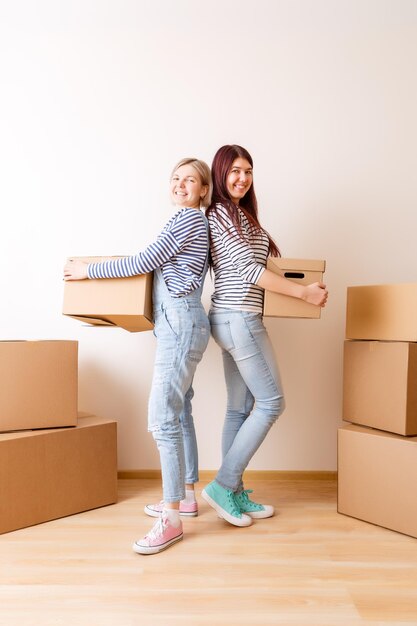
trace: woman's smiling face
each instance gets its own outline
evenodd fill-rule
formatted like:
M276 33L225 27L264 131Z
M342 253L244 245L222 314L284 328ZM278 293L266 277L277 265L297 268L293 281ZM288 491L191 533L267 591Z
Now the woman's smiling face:
M199 174L189 163L178 168L173 174L171 179L170 188L171 199L175 205L182 207L199 208L202 200L206 194L208 189L207 185L203 185Z
M238 205L240 201L251 187L253 180L253 171L252 167L247 159L239 157L234 160L227 176L226 183L227 190L230 197L234 204Z

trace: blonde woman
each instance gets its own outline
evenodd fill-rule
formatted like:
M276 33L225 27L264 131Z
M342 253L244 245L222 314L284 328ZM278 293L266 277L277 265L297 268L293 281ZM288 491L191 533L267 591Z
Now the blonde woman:
M140 554L153 554L164 550L184 537L180 515L197 513L197 509L193 493L194 482L198 481L197 448L191 406L193 376L207 346L210 334L210 326L200 299L208 263L208 224L202 209L210 204L212 186L209 166L202 161L188 157L176 164L171 175L170 196L176 210L155 241L142 252L135 256L91 264L69 261L64 268L64 280L99 279L130 276L154 271L153 302L155 329L157 344L152 386L150 395L148 424L159 450L163 485L163 501L156 505L146 505L145 513L159 517L149 533L133 544L133 550Z

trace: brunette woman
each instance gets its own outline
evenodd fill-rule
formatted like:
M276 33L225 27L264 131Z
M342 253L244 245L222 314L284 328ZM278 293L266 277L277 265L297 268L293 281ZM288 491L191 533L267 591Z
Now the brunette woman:
M315 283L303 286L280 276L265 268L268 256L279 256L277 244L260 224L253 180L253 161L247 150L237 145L225 145L217 151L212 164L213 192L212 202L206 213L210 229L210 248L215 284L209 316L212 336L222 351L227 393L227 406L222 438L222 463L214 481L206 486L201 494L223 519L237 526L249 526L254 518L265 518L274 515L273 506L252 501L242 479L244 470L284 408L283 391L272 345L262 320L264 290L266 289L304 300L318 306L325 306L328 294L324 283Z

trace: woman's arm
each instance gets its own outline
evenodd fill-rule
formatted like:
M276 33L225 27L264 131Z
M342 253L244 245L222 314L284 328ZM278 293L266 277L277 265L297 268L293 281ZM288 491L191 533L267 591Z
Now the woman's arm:
M327 301L328 293L326 285L320 282L316 282L309 285L303 285L296 283L269 270L265 269L256 284L266 290L301 299L309 303L319 306L324 307Z
M326 287L323 283L313 283L309 285L302 285L281 276L267 269L256 260L252 246L240 236L223 207L219 205L218 210L220 217L215 214L209 215L209 222L212 232L221 243L232 264L243 280L267 290L302 299L309 303L319 306L325 306L328 295Z
M64 267L64 280L76 280L106 278L124 278L148 273L161 266L178 254L190 238L197 236L201 230L206 231L201 219L196 209L181 211L170 220L160 234L155 242L151 243L144 251L136 255L118 258L96 263L86 263L82 261L69 260Z
M149 245L144 251L133 256L122 257L115 259L110 259L99 262L88 263L77 260L69 260L64 267L64 280L73 280L115 278L124 278L144 274L153 270L161 266L179 252L179 245L170 232L162 233L155 242Z

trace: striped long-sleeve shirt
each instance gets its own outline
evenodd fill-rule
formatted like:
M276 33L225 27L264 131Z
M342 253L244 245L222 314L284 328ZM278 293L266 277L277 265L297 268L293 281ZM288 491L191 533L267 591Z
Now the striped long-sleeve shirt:
M212 298L212 308L229 308L262 313L263 305L264 290L256 285L265 270L269 247L268 237L261 231L255 229L239 209L239 216L242 234L240 235L222 205L217 205L218 215L213 212L208 215L211 243L211 254L215 278L214 291Z
M171 296L180 297L187 295L200 286L208 249L208 236L205 218L201 211L193 208L181 208L167 223L155 241L144 250L136 255L89 264L87 270L89 279L129 277L150 272L161 267L164 279Z

